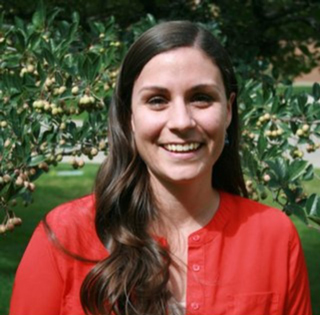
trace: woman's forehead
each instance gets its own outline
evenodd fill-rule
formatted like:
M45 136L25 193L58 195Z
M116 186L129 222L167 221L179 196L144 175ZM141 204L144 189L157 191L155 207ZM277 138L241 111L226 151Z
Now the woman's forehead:
M201 49L194 47L182 47L161 53L153 57L144 67L135 81L134 88L139 89L151 87L155 85L163 86L167 88L180 83L190 85L223 85L220 69L217 66Z

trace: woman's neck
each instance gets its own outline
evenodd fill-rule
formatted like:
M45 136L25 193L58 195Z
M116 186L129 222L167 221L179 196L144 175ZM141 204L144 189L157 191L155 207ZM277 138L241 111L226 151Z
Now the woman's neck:
M169 286L175 297L178 301L185 302L186 298L186 293L188 265L188 236L206 225L212 218L218 208L220 200L219 194L211 185L211 179L188 182L179 184L160 181L158 179L151 176L151 183L159 213L159 220L154 223L151 228L155 234L166 238L172 260L170 267L170 279Z
M160 226L157 227L164 235L172 234L171 228L173 227L177 233L182 234L186 236L202 227L208 223L214 215L219 205L219 194L211 185L211 179L206 181L185 183L178 184L163 182L151 177L151 182L160 216ZM169 227L171 231L167 231Z

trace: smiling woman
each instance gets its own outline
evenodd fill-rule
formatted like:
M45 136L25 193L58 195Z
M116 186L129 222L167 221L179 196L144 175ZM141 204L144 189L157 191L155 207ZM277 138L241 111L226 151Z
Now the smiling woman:
M291 221L279 211L248 200L240 165L237 102L237 84L229 57L211 33L193 23L177 21L160 24L144 33L131 47L123 62L110 108L109 125L110 153L98 172L94 195L65 204L50 212L36 230L18 269L12 297L10 315L56 314L177 315L183 314L220 315L311 315L308 281L304 259L297 233Z
M136 80L134 85L131 104L132 108L132 128L138 152L148 167L154 189L160 185L165 185L164 181L173 181L176 185L180 181L191 181L195 184L205 187L210 185L212 179L211 171L214 164L220 155L223 148L227 129L231 120L233 94L227 99L222 77L218 67L212 63L211 59L196 47L181 47L155 56L147 63Z

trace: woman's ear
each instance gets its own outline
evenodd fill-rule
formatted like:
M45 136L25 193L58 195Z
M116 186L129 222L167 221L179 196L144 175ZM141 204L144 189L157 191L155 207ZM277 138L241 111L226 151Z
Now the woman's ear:
M230 95L229 99L227 101L227 126L228 128L230 124L232 119L232 107L234 102L236 98L236 93L234 92L233 91Z
M131 129L134 134L135 131L135 125L133 117L133 114L131 114Z

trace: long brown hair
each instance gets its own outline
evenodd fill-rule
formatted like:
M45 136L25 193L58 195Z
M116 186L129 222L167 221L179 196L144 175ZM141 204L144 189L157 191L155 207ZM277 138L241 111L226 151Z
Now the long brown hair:
M220 69L228 98L233 93L237 94L237 84L234 72L227 53L210 32L190 22L182 21L175 21L162 23L148 30L131 46L123 62L109 111L109 154L106 160L101 166L97 176L95 189L96 199L96 216L95 223L98 236L110 252L110 256L96 265L87 276L81 288L81 302L86 314L115 314L119 315L148 314L156 315L173 314L181 314L179 307L168 287L170 258L169 252L149 232L150 222L159 218L150 184L146 166L136 149L131 128L131 99L134 82L146 64L155 56L163 52L182 47L195 47L205 52ZM212 184L215 188L239 195L247 195L240 164L239 151L237 100L233 104L231 124L227 130L230 144L226 145L220 157L213 168Z

